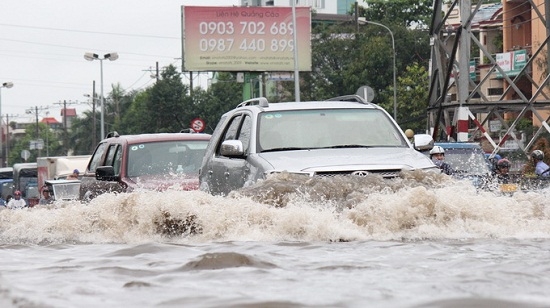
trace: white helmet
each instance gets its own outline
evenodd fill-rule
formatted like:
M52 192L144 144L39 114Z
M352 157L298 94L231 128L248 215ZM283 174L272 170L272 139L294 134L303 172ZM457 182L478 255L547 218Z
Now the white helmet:
M430 155L437 154L443 154L445 153L444 149L440 146L434 146L430 151Z
M531 156L535 159L539 160L539 161L544 159L544 152L540 150L534 150L531 154Z

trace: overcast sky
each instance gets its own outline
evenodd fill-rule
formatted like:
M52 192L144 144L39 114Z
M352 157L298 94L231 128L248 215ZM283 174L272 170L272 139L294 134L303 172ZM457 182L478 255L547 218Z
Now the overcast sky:
M13 82L13 88L1 88L1 112L4 119L6 114L16 121L33 121L35 114L25 114L28 109L39 109L39 119L46 116L55 116L59 121L63 100L80 112L92 107L84 103L90 100L83 95L92 93L94 79L96 83L96 92L100 94L100 61L86 61L83 56L86 51L101 55L112 52L120 54L117 61L103 61L103 75L105 96L110 92L112 84L119 83L124 90L141 89L151 85L154 81L150 76L158 61L160 67L172 64L181 70L181 5L231 6L239 4L239 0L97 0L93 1L71 0L0 0L0 83ZM194 85L206 84L207 76L203 75L194 81ZM184 78L184 84L190 82Z

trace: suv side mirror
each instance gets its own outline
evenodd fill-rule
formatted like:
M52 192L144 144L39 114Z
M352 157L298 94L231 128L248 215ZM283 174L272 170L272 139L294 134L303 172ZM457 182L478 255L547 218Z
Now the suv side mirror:
M95 175L96 179L102 181L117 181L118 177L114 175L114 168L111 166L101 166L96 168Z
M233 157L243 157L244 155L244 151L242 141L238 140L227 140L221 143L220 153L222 156Z
M417 134L415 135L414 136L414 148L418 151L425 151L430 150L434 147L434 142L431 136L432 135L424 134Z

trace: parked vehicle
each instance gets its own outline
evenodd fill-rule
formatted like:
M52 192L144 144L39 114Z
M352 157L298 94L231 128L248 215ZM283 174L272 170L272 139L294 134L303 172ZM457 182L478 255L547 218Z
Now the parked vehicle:
M22 197L27 201L27 205L31 207L37 204L40 198L37 179L38 179L37 163L17 163L13 165L13 191L18 190L22 192Z
M65 179L72 174L75 169L82 171L86 168L92 155L81 155L77 156L65 156L43 157L37 157L38 179L38 186L41 187L44 185L46 180L52 180Z
M194 133L167 133L132 135L120 135L116 132L110 134L98 144L85 171L81 175L80 198L84 200L88 200L106 192L129 192L135 189L161 190L171 187L184 190L194 190L199 188L198 173L210 136L206 134Z
M246 101L222 116L212 136L199 174L201 190L217 195L227 195L230 191L249 186L271 174L285 171L309 176L360 175L375 174L387 178L398 177L402 170L421 170L439 172L431 160L415 149L429 150L433 145L432 136L415 135L416 145L412 145L394 120L384 109L357 96L352 95L334 98L326 101L282 103L268 103L267 99L262 97Z

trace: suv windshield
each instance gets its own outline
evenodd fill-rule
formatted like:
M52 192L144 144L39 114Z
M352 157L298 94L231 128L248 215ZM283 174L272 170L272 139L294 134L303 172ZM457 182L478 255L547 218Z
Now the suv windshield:
M285 150L327 148L350 147L406 147L407 145L399 130L381 110L373 109L315 109L311 110L293 110L264 112L260 115L258 126L258 152Z
M128 149L127 172L128 177L137 177L145 175L149 175L166 174L171 172L198 175L198 171L200 167L208 142L209 141L176 141L152 142L129 145Z

